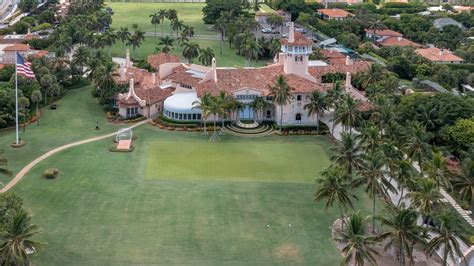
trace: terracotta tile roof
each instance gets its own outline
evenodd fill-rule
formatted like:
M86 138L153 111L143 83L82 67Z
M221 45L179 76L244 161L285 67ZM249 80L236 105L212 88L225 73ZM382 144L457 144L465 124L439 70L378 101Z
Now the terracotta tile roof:
M308 46L313 44L313 41L305 36L305 35L299 32L294 32L294 42L289 43L288 38L285 38L281 39L281 43L285 45L301 45Z
M155 86L151 88L141 88L135 89L135 92L137 96L141 99L146 101L147 105L152 105L159 102L163 101L167 98L172 95L172 92L176 89L169 87L171 88L161 89L159 86Z
M345 58L345 55L338 51L332 50L322 49L321 52L324 57L328 59L331 58Z
M167 76L166 79L170 79L176 82L177 83L188 85L195 87L201 80L202 79L196 77L191 74L186 72L190 69L183 65L182 65L175 68L173 73Z
M205 93L203 92L210 92L213 94L217 94L223 89L229 93L244 88L252 88L260 91L265 95L269 95L269 85L273 83L277 76L283 74L286 78L289 85L293 90L293 92L310 92L314 90L318 90L322 91L325 90L323 87L309 80L294 74L284 74L282 66L268 66L270 67L239 69L217 69L217 84L212 80L199 84L195 87L199 97Z
M415 50L416 53L421 56L431 61L438 62L460 62L464 61L463 59L453 54L448 50L442 50L438 48L434 47L429 47L431 48L419 49Z
M180 61L179 57L166 53L161 53L157 54L150 55L147 57L147 61L153 68L158 69L161 64L168 63L179 63Z
M17 44L19 43L8 46L3 49L3 51L29 51L30 49L29 45L25 44Z
M421 47L422 45L411 41L403 37L390 37L388 38L381 40L383 41L377 42L377 43L382 46L406 46Z
M368 33L379 36L390 36L401 37L404 35L400 33L392 30L387 29L381 30L377 30L365 29L365 32Z
M345 73L349 72L352 74L368 70L369 69L371 64L368 62L358 60L360 61L353 61L352 64L348 65L344 64L338 64L326 66L310 66L308 69L309 73L314 77L319 78L329 73Z
M33 55L34 58L40 58L45 56L48 55L49 52L45 50L36 50L34 54Z
M342 9L334 8L330 8L328 9L322 9L316 10L320 13L326 16L333 18L342 18L352 16L352 14Z

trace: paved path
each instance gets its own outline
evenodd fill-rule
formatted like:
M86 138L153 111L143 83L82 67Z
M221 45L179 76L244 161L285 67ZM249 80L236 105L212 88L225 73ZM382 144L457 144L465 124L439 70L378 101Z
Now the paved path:
M194 40L192 39L211 40L220 40L220 36L219 34L215 35L209 34L196 34L192 37L188 39ZM176 35L175 33L169 34L171 33L165 33L162 35L161 32L157 32L156 36L158 37L156 38L162 37L160 36L168 36L173 39L176 39ZM156 33L152 32L145 32L145 36L150 37L154 37Z
M113 132L108 134L87 139L67 144L53 149L47 152L34 160L27 165L22 169L20 171L11 181L0 190L0 193L5 193L18 183L32 168L42 161L55 154L69 148L88 143L100 140L111 137L117 134L117 132ZM131 129L147 123L151 120L149 119L142 121L132 125L127 128Z

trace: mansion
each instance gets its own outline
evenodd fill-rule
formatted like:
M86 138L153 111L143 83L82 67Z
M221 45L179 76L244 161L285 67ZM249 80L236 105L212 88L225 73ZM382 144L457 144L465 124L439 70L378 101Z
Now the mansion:
M334 73L342 73L346 75L345 89L350 93L359 93L351 87L351 74L366 70L370 67L370 63L359 60L355 60L336 51L325 50L323 54L327 55L328 61L318 60L314 61L308 60L312 50L313 42L301 33L295 32L291 22L289 37L281 40L281 51L274 60L273 64L264 67L248 68L217 67L215 58L210 67L193 64L185 64L180 62L178 57L163 53L149 56L147 62L158 71L153 73L132 66L127 52L126 59L115 76L118 83L130 85L127 93L117 95L119 113L123 118L132 117L139 114L148 117L163 115L173 120L196 121L202 121L201 110L192 107L205 92L216 96L223 90L243 104L244 108L237 113L231 114L228 119L249 120L255 119L279 122L282 116L283 125L313 125L317 122L315 117L310 117L304 107L309 101L310 94L315 90L326 91L332 89L333 84L322 83L322 77L327 74ZM279 107L273 105L257 114L250 104L259 96L272 103L270 88L279 75L283 75L291 89L291 97L289 103L284 106L282 114ZM206 120L213 120L212 116Z

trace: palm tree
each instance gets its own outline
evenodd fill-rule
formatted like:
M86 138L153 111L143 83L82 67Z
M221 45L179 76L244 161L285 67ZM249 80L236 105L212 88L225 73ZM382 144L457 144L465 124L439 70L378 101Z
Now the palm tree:
M192 109L200 109L202 115L202 119L204 124L204 135L207 135L207 132L206 121L210 114L210 109L212 98L212 97L211 93L207 92L206 91L203 95L199 100L192 103Z
M22 111L21 113L23 118L23 132L25 132L26 128L27 109L30 105L30 102L28 98L23 96L21 96L20 98L19 96L18 103L19 107L23 110Z
M181 36L177 38L178 42L179 45L182 46L186 45L189 41L189 40L187 36L183 31L180 35Z
M265 109L270 107L271 105L270 103L266 101L263 97L258 97L249 105L253 108L252 109L256 111L258 120L259 114L261 114L261 120L263 120L263 113Z
M372 246L377 243L377 237L368 235L366 222L368 217L363 216L359 211L350 216L348 220L348 226L340 232L340 236L334 239L344 245L341 251L344 257L340 265L349 265L352 260L356 266L363 266L367 262L372 265L377 265L374 256L378 254L376 250Z
M178 18L177 13L178 12L174 9L168 9L166 12L166 18L171 21L176 19Z
M252 59L258 59L258 57L260 50L260 46L258 42L256 41L254 37L251 37L246 39L243 45L243 51L247 60L248 66L251 66L251 63Z
M209 47L205 48L207 49L200 49L198 59L203 65L208 66L212 64L212 59L215 58L215 55L213 50Z
M11 221L7 225L5 229L0 235L1 242L0 245L0 252L4 265L29 265L29 259L27 255L27 250L33 250L45 244L41 242L31 239L40 232L35 224L31 224L31 219L26 212L22 210L11 217Z
M221 90L217 99L221 108L221 113L219 114L221 119L221 129L219 134L223 134L224 132L224 123L226 118L229 114L230 113L230 109L232 102L232 96L228 95L226 91L222 90Z
M465 159L462 164L461 171L455 178L453 182L453 188L458 192L461 199L469 203L472 210L474 203L474 161L471 159Z
M433 108L429 110L427 110L427 108L421 105L420 109L415 116L416 120L421 122L424 127L428 130L432 129L436 127L436 124L442 123L438 117L438 110L435 109L437 108Z
M131 35L127 27L121 27L119 31L117 32L117 36L120 41L121 41L123 46L123 50L125 51L125 42L129 40Z
M383 79L386 75L389 72L379 64L372 64L368 71L363 72L359 75L361 75L360 81L361 79L361 85L360 83L361 88L365 89L369 87L369 85L373 84Z
M340 212L341 218L342 223L344 223L344 210L350 209L354 208L353 200L358 198L356 196L352 191L350 182L347 182L345 171L341 167L337 166L330 166L325 170L321 172L321 177L316 179L316 183L319 185L316 191L314 200L319 201L326 198L325 208L327 209L337 203Z
M382 193L383 195L387 195L387 190L392 191L396 191L392 184L387 180L385 176L386 172L384 169L385 162L385 158L382 152L378 151L362 155L362 163L359 171L360 177L353 182L354 186L365 185L365 190L369 195L373 202L372 207L372 218L373 230L375 230L375 223L376 199L377 193Z
M352 177L354 168L359 168L361 164L361 150L359 144L356 139L356 135L351 133L343 132L341 134L341 144L336 150L337 154L332 157L331 161L338 164L346 170L347 176L350 180Z
M341 104L335 111L333 121L334 124L342 124L345 130L349 130L350 134L352 132L352 128L356 125L359 124L362 119L361 114L358 108L359 101L355 99L349 95L345 95L342 100Z
M4 151L2 150L0 150L0 174L6 175L7 176L11 176L13 171L9 170L8 163L7 159L4 156Z
M179 32L182 28L184 25L183 21L176 18L176 19L171 20L171 21L170 25L172 30L176 32L176 37L178 37Z
M165 35L164 34L164 27L163 29L164 23L164 19L167 18L168 14L167 10L163 9L160 9L158 12L158 16L161 22L162 29L161 36Z
M260 9L260 4L259 0L253 0L253 2L252 7L255 12L259 11Z
M434 233L434 237L430 240L427 246L427 249L430 255L438 250L443 249L443 265L448 265L448 256L452 262L456 262L456 257L464 258L463 252L460 247L460 240L466 240L463 235L464 232L462 223L456 214L450 211L446 211L446 210L435 216L436 221L435 225L432 229Z
M106 47L107 45L108 47L108 55L110 58L111 54L111 49L114 44L115 44L117 37L115 33L112 30L108 29L102 33L103 37L103 41Z
M212 96L211 99L209 108L209 112L213 114L213 124L214 122L213 129L213 133L210 138L210 141L214 142L220 139L217 133L216 132L216 125L217 117L220 115L224 114L225 110L224 104L222 104L221 100L217 97Z
M283 124L283 106L289 103L291 94L290 93L291 90L288 84L284 75L280 75L278 76L277 76L273 86L270 86L270 95L272 96L273 100L274 103L280 106L280 132L281 132Z
M135 49L139 47L140 47L141 43L145 40L145 32L144 32L138 28L130 38L128 44L132 46L133 52L134 55L135 53Z
M428 144L424 140L426 137L426 131L424 127L418 122L413 122L408 125L407 137L404 144L403 149L404 151L412 162L417 162L419 166L422 173L423 173L423 163L430 149Z
M328 103L327 94L316 90L311 93L310 98L310 102L305 105L304 104L304 109L308 111L308 115L312 117L314 115L316 115L317 131L319 134L320 124L320 118L324 117L324 112L329 109L328 108Z
M33 104L35 104L36 113L36 117L37 125L39 125L39 104L42 100L42 95L40 90L34 90L31 94L30 99Z
M222 56L223 52L223 44L225 39L225 35L227 27L227 22L223 16L222 16L217 19L215 24L214 26L216 29L220 34L220 53Z
M439 209L443 205L442 201L443 197L435 183L430 179L423 178L419 178L415 180L415 189L405 195L411 200L413 207L417 208L424 222L430 222L427 221L428 215L433 213L435 209Z
M84 74L84 70L90 57L91 53L89 49L85 46L81 46L77 48L74 54L72 59L72 63L79 68L79 72L81 76Z
M429 178L433 179L438 187L442 187L449 190L451 189L450 176L447 166L446 160L441 152L432 152L432 159L426 164L425 168L425 172Z
M195 32L194 31L194 27L190 26L184 25L184 27L183 31L184 35L190 38L194 36Z
M382 143L381 134L380 136L380 131L377 127L372 124L367 124L363 126L362 126L360 131L360 135L358 137L362 150L366 153L374 152L378 150L379 150L380 146Z
M157 26L160 22L161 19L159 14L160 13L156 12L148 16L151 18L151 21L150 21L153 26L154 24L154 35L156 39L157 35Z
M174 39L173 39L168 36L163 36L165 37L160 37L158 42L157 44L161 46L164 46L162 50L162 52L168 53L173 45Z
M188 61L188 63L192 63L192 60L197 57L199 56L199 51L200 49L198 44L193 42L189 43L186 43L184 48L183 51L183 55Z
M378 31L386 29L386 27L381 20L371 20L370 22L369 20L369 25L366 27L371 30L375 33ZM375 41L375 37L374 35L372 41Z
M378 236L379 239L388 240L387 244L385 246L385 250L395 247L397 251L397 256L401 266L406 265L406 256L409 260L409 265L413 265L413 253L414 245L418 243L423 243L424 245L427 236L423 227L417 225L418 212L412 208L406 208L403 205L399 207L388 205L386 215L377 218L381 220L382 227L387 229Z
M397 181L398 185L397 190L400 191L400 197L398 202L397 205L400 205L402 198L403 200L404 194L404 187L407 186L410 181L416 176L417 172L412 163L402 159L395 161L394 165L395 165L393 170L392 172L393 176Z
M279 31L281 35L281 28L284 24L284 18L278 14L276 13L271 13L267 18L267 23L271 25L273 27L277 27L280 29Z

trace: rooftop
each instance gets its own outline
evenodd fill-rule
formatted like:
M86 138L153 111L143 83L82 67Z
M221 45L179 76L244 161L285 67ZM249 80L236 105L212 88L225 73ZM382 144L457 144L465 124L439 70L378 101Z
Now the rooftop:
M388 37L377 42L379 45L384 46L407 46L420 47L423 45L414 42L410 40L403 37Z
M431 47L429 48L419 49L415 50L416 53L421 56L431 61L438 62L461 62L464 60L463 59L453 54L453 53L448 50L440 49L435 47Z
M373 34L379 36L402 36L404 35L400 33L389 29L379 30L377 30L365 29L365 32L368 33Z
M318 12L329 17L336 18L342 18L352 16L352 14L342 9L335 8L332 8L328 9L319 9Z
M313 41L307 37L303 34L298 32L294 32L294 41L290 43L288 38L285 38L281 39L281 44L286 45L290 44L291 45L300 45L309 46L313 44Z

